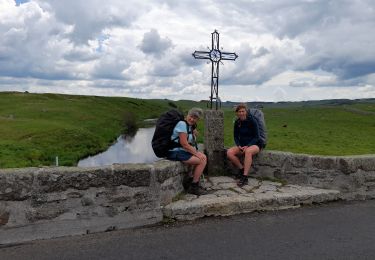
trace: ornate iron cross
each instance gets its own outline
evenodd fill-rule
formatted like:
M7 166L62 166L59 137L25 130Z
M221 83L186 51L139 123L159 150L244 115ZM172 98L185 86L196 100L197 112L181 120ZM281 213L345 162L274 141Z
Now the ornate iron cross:
M210 108L212 109L213 100L215 100L216 106L216 111L218 108L218 103L221 102L218 95L219 73L219 63L223 60L234 60L239 56L235 53L221 52L219 48L219 33L215 30L212 34L212 47L210 51L196 51L192 54L195 59L210 59L212 64L211 90L210 103Z

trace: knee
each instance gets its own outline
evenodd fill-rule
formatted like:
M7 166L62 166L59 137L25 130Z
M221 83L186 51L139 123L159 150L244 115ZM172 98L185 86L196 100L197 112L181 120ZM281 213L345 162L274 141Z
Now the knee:
M226 153L227 157L232 157L235 155L233 153L229 148Z
M252 157L253 155L253 151L251 149L247 149L245 152L245 155L248 157Z
M207 163L207 157L204 153L200 153L202 154L202 157L198 158L197 156L196 160L197 159L195 164L198 165L203 166L201 165L205 166Z

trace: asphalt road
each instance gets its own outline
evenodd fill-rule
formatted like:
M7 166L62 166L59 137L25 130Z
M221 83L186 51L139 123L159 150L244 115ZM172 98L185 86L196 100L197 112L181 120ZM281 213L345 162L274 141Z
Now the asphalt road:
M206 218L198 221L170 224L139 229L116 231L104 233L40 241L0 247L0 259L81 259L199 259L347 259L375 259L375 200L363 202L341 202L276 212L264 212L217 218Z

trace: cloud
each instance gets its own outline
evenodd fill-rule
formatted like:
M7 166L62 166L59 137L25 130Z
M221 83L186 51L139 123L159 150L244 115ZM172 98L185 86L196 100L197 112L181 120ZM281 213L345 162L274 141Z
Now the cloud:
M211 34L216 28L220 34L220 46L227 52L235 52L240 56L234 61L222 61L219 72L219 92L222 100L238 98L242 100L295 100L327 98L332 96L354 98L373 94L375 83L375 49L373 45L375 38L375 3L370 0L315 0L303 1L291 0L269 1L209 1L201 0L183 1L161 0L128 1L108 0L104 5L102 1L65 0L34 0L26 1L0 0L0 90L11 90L106 95L125 95L145 98L206 99L210 92L211 64L210 60L196 60L190 55L196 50L208 50L211 46Z
M66 0L62 1L58 0L50 0L48 1L40 0L35 1L44 9L54 14L56 19L67 25L71 25L73 29L69 37L70 40L76 44L87 44L89 40L94 39L100 35L102 31L108 28L119 27L129 27L132 23L140 14L143 9L148 7L138 8L143 5L137 1L127 0L125 5L124 1L114 0L109 0L104 4L99 0L92 0L89 2L82 0Z
M166 38L162 39L156 29L151 29L150 31L145 33L143 37L142 41L139 47L146 55L152 54L155 57L160 58L166 51L172 47L172 42L170 39Z
M59 22L49 13L43 10L39 5L34 2L29 2L18 6L14 5L13 1L2 0L1 6L7 11L0 11L0 19L2 22L0 25L0 31L2 35L0 39L0 76L24 77L51 78L61 79L74 77L74 75L66 70L66 63L55 63L64 51L70 48L70 44L63 36L70 31L70 27Z

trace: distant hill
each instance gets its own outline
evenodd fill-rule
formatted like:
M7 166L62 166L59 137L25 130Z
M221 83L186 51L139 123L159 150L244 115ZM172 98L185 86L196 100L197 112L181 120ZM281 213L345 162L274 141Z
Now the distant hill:
M321 100L301 101L291 102L293 101L287 102L246 102L249 107L261 106L265 108L286 108L299 107L322 106L338 106L342 105L363 104L374 104L375 102L375 98L370 98L366 99L352 99L354 100L346 99L337 99ZM236 105L241 102L225 101L227 102L222 102L222 107L232 107Z

